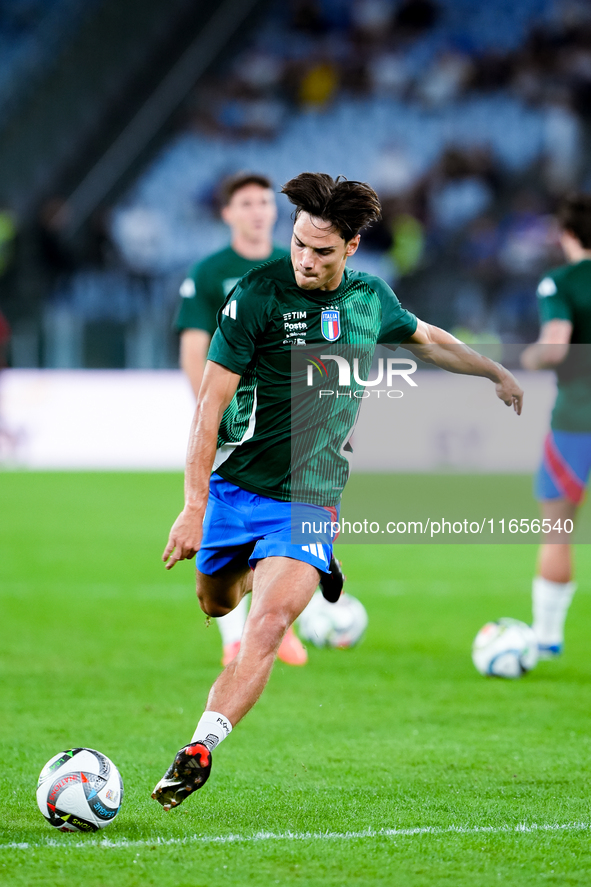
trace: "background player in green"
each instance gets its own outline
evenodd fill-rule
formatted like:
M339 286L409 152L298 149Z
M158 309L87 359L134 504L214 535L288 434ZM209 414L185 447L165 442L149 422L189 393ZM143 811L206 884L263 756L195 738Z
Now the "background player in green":
M591 196L577 195L565 200L559 213L559 221L562 229L561 244L568 263L550 272L542 280L537 289L541 329L537 343L525 350L522 356L523 367L534 370L556 368L558 392L552 416L550 431L544 443L543 461L536 480L536 494L541 503L542 518L550 522L546 526L554 528L540 548L537 571L532 590L533 622L542 658L558 656L562 650L565 620L574 592L572 552L564 526L565 520L574 520L585 491L591 467Z
M290 259L280 259L248 274L231 294L219 316L219 325L211 345L189 443L185 481L185 507L173 525L163 557L168 567L197 553L197 594L203 610L213 616L227 612L252 588L252 603L238 656L227 666L211 688L206 707L190 743L180 750L152 794L167 810L179 804L209 777L212 751L255 704L267 683L282 636L311 599L321 574L328 572L332 549L331 540L301 546L292 542L290 471L291 449L290 366L291 353L300 339L315 347L327 345L321 331L323 316L329 310L333 329L330 335L372 354L377 342L420 346L421 357L450 371L489 378L500 400L520 413L523 394L511 372L473 351L449 334L420 320L403 308L390 288L379 278L346 269L346 261L359 248L360 230L380 216L379 198L369 185L305 172L286 184L282 190L296 207ZM339 474L341 450L356 416L349 413L349 425L340 428L340 440L326 439L324 468L301 498L311 513L326 517L328 509L316 502L327 498L322 486L335 468ZM340 421L340 405L353 400L343 396L328 407ZM331 412L325 417L332 426Z
M262 263L287 255L288 251L273 244L272 233L277 217L276 201L271 181L263 174L244 172L228 178L223 183L220 191L221 217L230 229L230 245L193 265L180 288L181 302L175 323L180 335L180 363L191 384L196 399L198 396L209 344L217 326L217 313L231 290L241 277Z
M276 200L271 181L260 173L243 172L228 178L223 182L220 193L221 217L230 229L231 239L230 245L193 265L180 288L181 302L175 323L180 335L180 363L189 380L196 400L198 396L210 341L217 326L217 314L229 293L241 277L262 263L288 255L287 251L273 244L272 235L277 216ZM216 621L222 637L222 665L227 665L237 654L248 610L247 601L243 598L237 607L230 613ZM306 650L291 629L284 639L277 656L291 665L304 665L307 660Z

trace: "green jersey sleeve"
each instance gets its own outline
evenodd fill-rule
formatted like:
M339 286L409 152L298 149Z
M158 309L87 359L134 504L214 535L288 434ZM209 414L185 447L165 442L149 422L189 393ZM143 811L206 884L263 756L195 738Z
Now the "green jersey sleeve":
M220 364L235 373L242 375L254 358L257 345L266 326L272 295L262 281L249 285L248 276L233 289L217 315L217 327L209 349L208 359Z
M537 289L539 317L541 326L554 319L573 321L572 308L566 285L559 270L550 273L541 280Z
M194 265L181 285L180 290L181 301L175 322L175 327L179 332L191 328L203 330L212 335L216 328L216 316L223 294L215 279L202 262Z
M382 310L381 326L377 341L381 344L399 344L410 338L416 330L418 321L415 315L403 308L397 297L390 287L380 277L371 277L371 283L380 298Z

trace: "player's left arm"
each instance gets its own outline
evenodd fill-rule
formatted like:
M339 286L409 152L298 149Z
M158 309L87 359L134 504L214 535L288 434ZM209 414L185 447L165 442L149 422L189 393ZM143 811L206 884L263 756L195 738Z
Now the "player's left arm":
M488 378L494 383L497 396L508 406L512 406L519 416L522 410L523 392L513 374L500 364L478 353L446 331L442 329L418 319L415 332L402 343L420 359L453 373L464 374Z
M520 358L522 366L526 369L530 370L551 369L557 366L565 360L569 350L573 329L573 325L571 321L564 319L552 319L543 324L537 341L524 350Z

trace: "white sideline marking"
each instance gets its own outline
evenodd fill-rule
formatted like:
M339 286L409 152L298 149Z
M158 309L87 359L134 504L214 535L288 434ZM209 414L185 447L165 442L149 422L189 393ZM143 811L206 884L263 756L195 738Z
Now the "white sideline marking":
M259 832L252 835L244 835L232 834L220 836L210 836L194 835L182 838L161 838L133 840L124 839L92 838L70 845L75 848L98 847L117 849L150 846L171 846L195 843L208 844L253 843L268 841L349 840L372 838L411 837L415 836L457 834L463 835L480 834L523 834L543 832L587 831L591 829L591 823L575 822L549 824L521 823L514 826L509 825L472 827L466 826L398 828L370 829L354 832ZM0 849L33 849L47 847L63 848L69 846L60 839L50 838L44 841L0 843Z

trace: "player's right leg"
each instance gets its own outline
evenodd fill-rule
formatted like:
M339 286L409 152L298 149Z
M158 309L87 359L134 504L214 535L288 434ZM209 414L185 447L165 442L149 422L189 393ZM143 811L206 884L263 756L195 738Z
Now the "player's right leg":
M539 549L537 574L533 580L532 591L533 628L538 640L540 658L553 658L562 652L564 640L564 628L568 612L576 587L573 578L572 547L570 543L564 541L566 532L552 529ZM564 528L564 521L575 521L577 506L565 498L541 501L542 520L549 520L551 527Z
M309 602L319 581L320 574L328 573L332 554L330 540L307 538L302 545L292 541L293 524L291 503L259 496L232 485L214 481L204 527L203 541L197 557L197 592L202 609L211 616L219 616L231 610L251 587L253 599L238 656L226 667L213 686L206 707L190 743L178 752L171 766L154 790L153 796L167 810L179 804L208 778L210 762L206 749L210 752L231 732L232 728L254 705L267 682L279 647L287 631ZM305 506L312 516L324 518L324 510L317 506ZM254 575L245 571L244 554L250 548L248 562L254 569Z
M259 561L255 567L251 609L248 616L238 657L223 671L213 686L207 701L207 711L223 712L227 720L234 726L238 723L257 701L268 680L278 648L286 632L309 602L318 584L318 570L309 563L288 557L270 556Z
M191 742L177 753L173 762L151 794L168 812L206 782L211 768L211 752L231 731L257 701L269 678L278 649L286 632L309 602L318 583L318 569L309 563L286 557L267 557L257 562L254 573L253 599L238 655L224 670L214 684L208 697L206 709L198 724ZM248 577L235 575L233 585L224 583L222 577L198 574L198 595L203 610L212 616L225 609L230 599L244 591Z
M170 766L154 788L152 797L160 803L166 811L181 804L185 799L207 781L211 768L211 749L232 730L230 726L224 727L224 721L217 723L218 717L216 714L211 725L203 727L198 741L194 738L188 745L180 749ZM253 575L246 559L242 558L224 566L216 573L211 575L196 571L196 591L202 609L208 616L217 617L223 616L234 609L252 589Z

